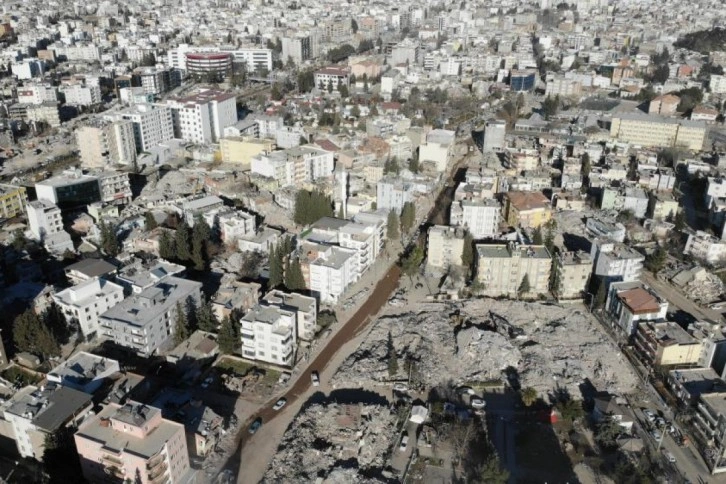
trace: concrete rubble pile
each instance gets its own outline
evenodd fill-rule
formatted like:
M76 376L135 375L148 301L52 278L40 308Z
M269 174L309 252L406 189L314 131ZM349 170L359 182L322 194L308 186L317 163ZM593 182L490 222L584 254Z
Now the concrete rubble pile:
M699 302L708 303L719 300L722 295L726 292L726 287L719 278L719 277L711 273L706 273L702 279L695 279L687 284L684 289L684 294L688 295L689 299Z
M491 299L478 299L457 303L432 303L421 305L418 313L406 312L379 318L362 344L345 362L333 378L333 384L339 387L366 386L408 377L402 363L409 356L416 360L422 384L430 388L450 381L456 384L504 379L504 369L515 368L522 387L531 386L543 393L551 391L557 386L566 388L572 395L580 395L579 385L588 378L596 388L617 393L630 393L638 384L637 377L596 320L579 306L571 307L516 301L499 301ZM390 331L398 359L399 374L392 378L388 375L388 335Z
M325 482L379 482L370 478L362 480L353 476L363 474L368 476L380 474L386 465L385 457L393 446L397 436L394 431L397 415L384 405L330 403L312 405L299 414L285 434L276 454L262 482L309 482L320 476L325 476Z

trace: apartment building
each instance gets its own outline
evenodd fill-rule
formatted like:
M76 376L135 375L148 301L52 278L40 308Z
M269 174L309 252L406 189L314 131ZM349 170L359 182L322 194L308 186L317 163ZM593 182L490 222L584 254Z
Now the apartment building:
M260 302L263 305L277 307L295 313L297 339L307 341L313 340L318 329L317 322L317 302L315 298L295 293L289 293L278 290L272 290L265 295Z
M106 378L109 378L120 371L120 366L118 361L81 351L74 354L54 368L47 375L48 381L66 387L89 394L92 394L102 386Z
M99 319L100 333L117 344L131 349L141 356L147 357L169 347L174 335L178 304L184 307L190 298L198 306L201 300L201 283L172 276L168 276L137 294L132 295L103 313Z
M84 106L86 107L101 104L102 100L100 87L96 85L87 85L79 83L61 87L60 91L63 95L65 99L65 104L73 106Z
M383 177L377 184L376 196L377 208L384 209L388 211L392 210L400 214L406 202L413 201L414 195L414 184L396 178L390 177Z
M695 258L707 261L709 263L714 264L726 260L726 241L721 240L707 232L701 231L697 231L689 235L684 251L685 254L690 254Z
M46 200L40 199L26 204L27 213L29 228L34 237L38 240L42 240L47 236L55 234L63 231L63 224L60 209L52 203Z
M25 187L6 184L0 184L0 218L7 219L13 218L19 216L25 212L25 206L27 202L27 195Z
M192 143L203 144L215 142L222 138L224 129L238 123L235 94L215 90L207 89L186 97L169 99L166 104L171 110L174 133L175 137Z
M197 217L203 217L205 214L213 212L216 214L224 205L224 201L219 197L211 195L186 200L181 203L181 211L183 218L187 225L193 227ZM211 221L214 222L214 215L211 215ZM213 228L213 224L209 224L209 221L206 222Z
M382 248L384 239L380 237L384 231L379 222L353 221L329 217L324 217L314 223L301 239L322 244L335 245L348 249L355 250L356 258L354 266L358 277L364 273L374 262Z
M295 353L297 341L297 331L296 312L276 306L269 306L257 305L247 312L240 321L241 353L244 358L261 361L285 367L293 367L295 360Z
M562 77L556 77L549 79L546 83L545 96L549 96L553 97L557 96L564 97L579 97L582 93L582 85L579 81Z
M548 293L549 280L551 267L551 257L545 246L531 245L527 246L514 243L506 244L476 244L477 263L476 274L477 279L484 287L482 294L492 297L506 296L511 297L530 297ZM519 290L526 276L530 290L520 295Z
M39 84L33 84L32 85L28 85L18 88L17 95L18 103L25 104L41 104L45 102L58 102L58 91L57 87Z
M127 120L111 121L98 120L94 124L80 127L76 131L76 142L79 149L81 161L84 167L91 168L101 168L111 165L132 165L136 159L136 149L133 123Z
M680 368L669 371L668 382L671 388L672 392L682 404L687 407L695 408L702 394L726 392L726 384L712 368L704 367L696 367L694 368Z
M61 122L59 104L57 101L48 101L40 104L26 106L25 118L29 123L36 122L45 123L52 127L61 127Z
M643 267L645 257L638 252L628 247L623 244L603 237L592 240L590 256L593 262L593 274L604 278L626 282L634 281L638 280Z
M251 169L251 160L256 156L263 154L269 154L274 150L276 146L274 142L268 139L260 139L248 136L240 137L233 136L220 139L220 149L223 163L231 163L240 165L240 169L247 170Z
M128 172L107 171L91 172L90 175L94 177L98 180L101 202L116 204L124 204L131 201L132 194Z
M615 282L610 285L606 302L606 311L615 326L621 330L629 337L636 333L638 325L650 321L660 322L665 319L668 308L668 302L655 293L652 289L638 281L632 282Z
M124 119L132 122L137 153L147 152L162 143L174 138L174 126L172 115L171 108L167 106L147 104L136 104L128 108L111 114L106 115L106 119L115 120Z
M726 392L715 392L700 395L696 408L693 421L695 428L701 433L701 437L706 441L712 443L711 450L708 455L706 462L712 474L717 474L726 472Z
M328 246L316 244L315 257L308 262L309 280L310 289L322 303L335 304L348 287L358 280L359 275L358 254L356 250L335 246Z
M61 428L67 426L76 426L91 412L93 405L90 395L79 391L52 383L48 383L43 386L27 386L14 393L10 400L4 402L1 408L4 420L9 424L10 436L15 441L20 457L42 461L47 436L52 435Z
M428 232L427 253L427 266L445 269L452 265L457 266L462 265L462 256L465 238L464 230L453 227L445 226L435 225L430 227Z
M561 251L556 255L556 266L559 273L559 287L556 292L559 299L570 299L583 297L585 291L589 282L593 264L589 254L582 251L571 252Z
M505 137L506 133L506 121L500 120L490 120L485 123L482 143L481 148L482 152L494 152L502 150L506 145Z
M101 201L101 192L98 178L84 173L80 170L71 169L65 171L60 175L36 183L35 187L37 196L39 200L41 199L57 205L62 209L69 208L76 208L96 202Z
M137 83L145 94L156 96L160 95L178 86L181 80L179 74L171 69L162 69L154 67L144 67L136 70L133 75L136 79Z
M111 479L122 481L136 481L149 484L159 483L180 484L187 482L191 475L188 449L184 425L163 418L160 409L129 400L124 406L113 403L109 403L96 415L85 421L75 434L76 447L80 458L83 475L89 482L107 482Z
M217 231L222 242L226 244L234 244L240 237L255 234L257 229L256 216L250 213L239 210L232 210L224 211L220 210L215 213L211 212L205 214L205 219L210 227Z
M316 58L319 54L319 43L317 34L299 34L294 37L282 37L282 57L285 61L290 57L296 65L300 65L304 62Z
M638 325L633 340L636 351L641 360L648 367L654 368L666 366L678 366L691 367L697 365L700 359L702 348L701 342L695 338L675 322L658 322L648 321Z
M612 138L645 147L673 148L682 148L697 151L702 151L707 131L707 125L701 121L693 121L662 117L664 116L632 113L617 114L612 119L610 134Z
M96 336L99 330L99 318L104 312L113 307L124 299L124 287L98 277L80 283L52 295L53 300L59 307L69 321L74 319L78 321L81 331L86 339L91 340Z
M493 198L481 199L473 198L453 202L451 206L450 219L451 225L462 227L469 231L475 239L490 237L499 234L499 226L501 222L501 208L498 202Z
M648 109L648 114L659 114L667 116L673 115L676 113L677 107L680 102L680 98L677 96L669 94L666 94L657 96L650 101Z
M505 217L508 224L514 227L518 226L524 228L535 228L540 227L547 223L552 217L550 202L541 192L532 192L512 191L506 193L504 197L505 203Z
M294 164L288 160L287 152L281 151L270 152L272 153L261 154L256 156L251 159L250 170L252 174L256 174L274 180L281 187L292 186L294 183L295 175Z
M350 82L350 67L335 67L331 66L318 70L314 74L314 78L315 86L322 90L333 88L331 89L336 90L342 85L349 88Z

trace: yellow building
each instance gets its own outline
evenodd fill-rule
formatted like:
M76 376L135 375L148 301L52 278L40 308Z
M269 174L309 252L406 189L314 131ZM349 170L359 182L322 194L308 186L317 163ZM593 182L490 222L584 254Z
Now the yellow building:
M513 227L520 226L524 228L534 228L542 226L552 218L552 214L549 200L542 193L538 192L513 191L505 193L505 217L508 224Z
M695 338L675 322L649 322L639 324L634 339L634 346L643 361L653 366L664 366L685 365L690 366L698 364L701 355L702 347L701 341Z
M12 218L23 214L25 209L25 204L27 200L26 188L22 187L10 185L0 184L0 218Z
M511 242L507 244L476 244L477 259L476 264L476 279L483 287L481 294L491 297L498 297L502 296L511 297L519 296L524 297L535 297L539 295L548 293L548 289L551 266L551 257L547 249L541 245L521 245ZM525 276L529 287L525 292L522 286Z
M265 139L261 139L250 137L228 137L220 140L220 147L223 163L228 163L241 164L244 169L249 169L252 158L262 153L268 153L273 151L276 146L273 140Z
M672 147L698 151L702 149L707 132L707 126L705 122L668 118L662 116L631 113L626 113L612 118L610 137L645 147L653 147L668 148Z

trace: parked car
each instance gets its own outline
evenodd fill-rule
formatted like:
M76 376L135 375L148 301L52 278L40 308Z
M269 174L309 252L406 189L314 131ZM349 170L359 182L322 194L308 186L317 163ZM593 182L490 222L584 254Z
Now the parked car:
M470 403L471 407L477 409L481 409L485 407L486 406L486 402L482 399L478 398L472 398Z
M317 387L318 386L320 385L319 373L317 371L313 371L311 374L311 379L313 386Z
M405 451L407 448L407 446L409 438L407 433L405 433L402 438L401 442L400 447L399 447L401 451Z
M651 434L654 439L654 440L659 441L662 437L661 433L657 429L653 429L651 432Z
M286 398L283 397L278 400L273 407L273 410L277 411L278 410L279 410L285 406L287 402Z
M212 376L209 376L202 382L201 387L205 389L209 387L213 381L214 380Z
M393 390L400 392L406 392L408 391L408 387L406 383L395 383L393 386Z
M676 459L674 455L670 452L669 451L665 451L664 454L667 460L671 463L676 463Z
M259 417L253 421L248 430L250 434L254 434L258 431L262 424L262 419Z

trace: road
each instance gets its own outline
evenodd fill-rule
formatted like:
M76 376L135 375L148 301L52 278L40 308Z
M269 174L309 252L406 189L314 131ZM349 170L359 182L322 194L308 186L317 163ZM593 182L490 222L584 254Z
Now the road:
M668 283L658 279L649 272L643 271L641 275L641 280L654 289L660 295L670 302L669 304L689 313L699 320L711 320L715 322L721 322L722 316L719 312L700 306L687 298L681 291Z

